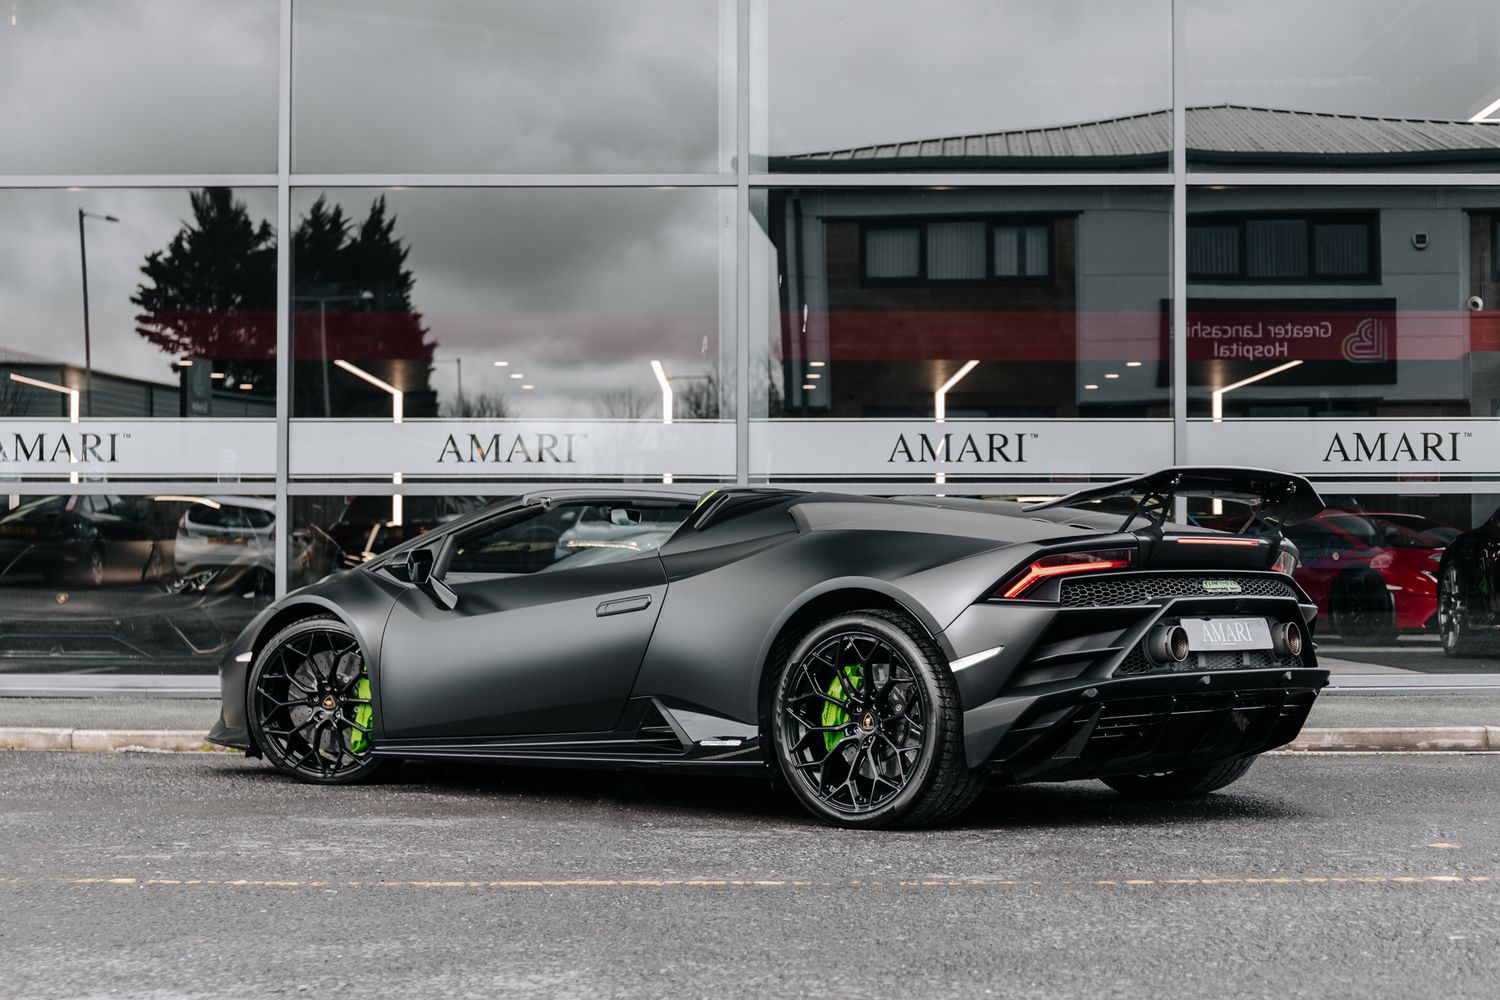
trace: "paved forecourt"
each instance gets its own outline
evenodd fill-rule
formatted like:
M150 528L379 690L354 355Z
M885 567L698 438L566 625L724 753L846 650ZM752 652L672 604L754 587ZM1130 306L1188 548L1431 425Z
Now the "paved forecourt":
M258 763L223 754L88 753L0 752L0 938L6 946L5 996L223 996L359 990L362 996L659 995L1227 996L1488 995L1500 972L1500 756L1316 755L1267 758L1227 793L1175 805L1130 803L1094 783L993 789L959 827L922 833L855 833L821 827L755 782L407 764L376 785L330 790L294 784Z

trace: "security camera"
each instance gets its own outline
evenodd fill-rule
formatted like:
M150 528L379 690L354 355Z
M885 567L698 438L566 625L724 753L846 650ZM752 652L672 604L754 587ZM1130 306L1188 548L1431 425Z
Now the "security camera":
M1470 311L1479 311L1484 309L1485 304L1483 298L1477 295L1473 295L1468 298L1467 302L1467 306Z

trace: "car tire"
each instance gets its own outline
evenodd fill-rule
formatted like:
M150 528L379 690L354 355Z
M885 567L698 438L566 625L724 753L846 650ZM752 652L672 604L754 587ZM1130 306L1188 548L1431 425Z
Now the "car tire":
M1438 631L1443 651L1448 658L1466 658L1477 657L1483 654L1486 644L1481 642L1469 620L1468 604L1459 567L1451 562L1442 569L1438 590Z
M1237 780L1249 771L1255 759L1253 755L1209 766L1156 773L1114 776L1102 779L1106 785L1127 797L1152 800L1174 799L1201 796L1223 788Z
M317 784L347 784L370 778L385 762L372 756L373 700L363 653L352 630L335 618L320 616L299 620L276 633L259 651L251 671L246 692L246 713L255 745L277 769L301 781Z
M810 813L831 824L852 828L929 827L951 820L971 805L986 785L987 770L970 768L965 757L958 692L945 658L926 633L905 616L883 610L850 612L824 621L804 634L779 664L768 735L775 761L787 786Z
M104 585L106 573L106 561L103 547L96 544L90 548L84 563L78 570L78 582L81 586L98 589Z
M1395 642L1397 636L1394 601L1378 572L1364 572L1347 575L1336 583L1330 596L1330 616L1332 628L1345 642L1370 645L1388 645Z

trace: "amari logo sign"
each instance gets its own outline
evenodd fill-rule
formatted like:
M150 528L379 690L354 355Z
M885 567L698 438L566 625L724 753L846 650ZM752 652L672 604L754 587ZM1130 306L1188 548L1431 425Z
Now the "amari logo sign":
M587 434L534 432L510 434L495 433L487 436L480 434L448 434L437 459L438 463L542 464L547 463L569 465L574 464L575 443Z
M1329 441L1322 459L1325 464L1461 462L1460 446L1463 440L1472 436L1472 432L1463 431L1427 432L1356 432L1335 432Z
M886 460L887 464L914 464L940 462L983 465L1025 463L1027 459L1025 451L1028 439L1035 439L1038 435L1033 432L1001 433L925 433L899 433Z
M87 432L61 433L15 431L8 434L0 434L0 464L38 463L49 464L67 464L74 461L92 464L118 463L118 443L122 435L116 432L104 433Z

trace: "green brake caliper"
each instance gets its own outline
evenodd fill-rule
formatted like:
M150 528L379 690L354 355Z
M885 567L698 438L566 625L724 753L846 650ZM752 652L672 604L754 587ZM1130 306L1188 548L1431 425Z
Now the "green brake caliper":
M371 699L371 687L366 668L361 660L361 676L355 688L356 698L362 702L355 707L354 722L358 726L351 735L350 744L351 750L356 754L362 754L368 746L368 733L364 730L370 730L373 719L373 705Z
M821 716L821 724L825 727L838 727L841 731L849 722L849 716L843 708L829 702L825 702ZM842 700L844 696L844 687L840 676L836 676L825 691L829 697ZM824 732L825 749L830 753L843 737L842 732L831 732ZM856 664L853 668L855 672L851 684L855 689L860 686L862 675L859 671L862 665Z

